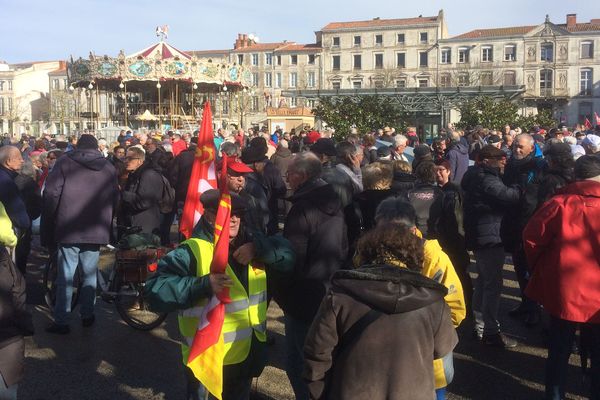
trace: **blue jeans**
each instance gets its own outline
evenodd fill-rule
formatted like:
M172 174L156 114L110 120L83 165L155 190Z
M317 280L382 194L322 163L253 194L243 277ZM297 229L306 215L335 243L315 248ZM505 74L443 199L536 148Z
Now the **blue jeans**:
M552 316L550 322L550 334L548 350L548 357L546 367L545 390L545 399L550 400L561 400L565 398L565 389L569 359L577 327L580 326L582 333L582 338L585 334L589 340L587 346L582 344L582 351L584 346L588 347L591 358L591 392L590 399L595 400L600 400L600 324L581 324L557 318Z
M296 400L309 400L309 392L307 384L303 381L304 357L303 350L305 341L310 325L302 321L295 319L287 314L284 315L285 331L286 355L286 373L289 379L294 392Z
M503 285L502 272L505 254L502 246L488 248L478 249L474 251L476 263L475 265L478 276L474 286L474 291L472 305L475 321L475 329L480 333L491 335L496 334L500 332L500 325L498 319L501 291Z
M7 387L3 377L1 373L0 374L0 400L17 400L17 396L18 384L14 384L9 387Z
M66 245L59 245L58 250L58 272L56 282L56 301L54 311L55 323L62 325L68 324L73 290L73 280L78 264L82 269L82 289L79 296L80 302L80 313L83 318L91 318L94 314L94 308L96 297L97 273L97 266L99 258L99 245L91 244L70 244Z

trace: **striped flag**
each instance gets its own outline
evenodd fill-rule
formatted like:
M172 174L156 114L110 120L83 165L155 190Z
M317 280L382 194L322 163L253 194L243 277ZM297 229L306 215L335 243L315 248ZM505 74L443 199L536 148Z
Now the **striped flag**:
M222 330L225 314L225 303L231 302L229 295L229 288L225 288L220 292L213 296L203 311L200 319L198 328L191 347L187 365L193 372L195 377L204 385L211 394L221 400L223 388L223 363L225 354ZM215 221L213 258L210 266L211 273L224 273L228 263L229 240L230 236L229 230L231 211L231 196L228 191L226 175L227 167L227 157L224 153L221 174L221 195Z
M588 118L586 116L584 123L585 128L589 130L590 129L592 129L592 125Z
M598 112L594 112L594 114L596 126L600 126L600 116L596 113Z
M203 209L200 199L200 195L207 190L217 188L215 168L215 153L212 125L212 115L209 101L207 101L204 106L196 151L182 216L179 229L185 238L191 237L194 228L202 215Z

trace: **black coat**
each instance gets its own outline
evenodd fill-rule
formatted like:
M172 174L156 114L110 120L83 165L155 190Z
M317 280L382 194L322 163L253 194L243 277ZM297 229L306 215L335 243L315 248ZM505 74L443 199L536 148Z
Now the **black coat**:
M117 175L114 166L96 149L82 149L69 152L59 158L47 177L43 197L43 205L41 227L42 244L51 245L55 243L70 244L105 244L109 242L113 216L118 197Z
M176 202L185 202L187 191L189 184L192 169L195 156L196 146L192 145L187 149L181 152L178 156L173 159L168 172L168 178L172 186L175 190L176 196Z
M142 228L142 233L156 233L159 229L161 218L159 205L162 195L163 182L160 173L153 169L152 166L145 162L142 166L130 174L122 194L121 223L127 226L134 226Z
M17 177L17 173L0 166L0 201L4 206L14 228L22 231L26 231L31 226L31 222L27 212L26 206L15 183L15 178Z
M330 185L319 178L306 183L296 190L291 199L293 204L287 217L283 234L291 243L296 256L294 271L290 279L284 282L276 282L274 294L277 302L285 312L294 318L308 323L312 321L329 286L329 281L332 274L343 266L348 251L347 244L346 227L340 200Z
M414 188L416 178L412 174L403 172L394 172L392 184L391 185L391 189L397 193L400 197L407 198L408 191Z
M146 153L146 161L157 171L162 173L166 176L169 169L170 165L173 160L173 154L165 151L163 147L157 147L153 153Z
M506 186L500 179L500 170L483 165L469 167L461 183L464 195L464 204L463 208L465 237L467 248L473 250L488 247L498 246L502 244L500 233L502 218L509 208L517 206L520 200L521 194L519 189Z
M285 197L287 190L287 188L280 171L271 161L266 161L262 175L260 177L267 191L269 218L267 226L267 230L268 234L274 234L278 232L279 212L278 200Z
M436 237L436 231L437 225L442 213L443 192L440 188L431 184L418 183L409 191L407 195L409 203L415 208L417 219L417 227L421 232L425 238Z
M23 353L23 336L32 335L34 330L31 316L26 307L26 285L24 277L14 265L9 254L4 248L0 248L0 373L9 386L18 383L23 377L24 360Z

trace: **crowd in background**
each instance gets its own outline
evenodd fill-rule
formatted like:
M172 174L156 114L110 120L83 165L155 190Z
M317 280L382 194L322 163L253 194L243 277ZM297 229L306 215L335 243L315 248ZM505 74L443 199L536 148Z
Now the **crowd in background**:
M600 397L600 131L534 127L529 133L507 125L502 131L478 126L463 130L447 128L430 143L422 143L413 129L401 134L389 126L366 133L353 130L346 135L331 130L297 129L215 131L214 148L232 160L227 175L229 189L245 201L242 222L251 235L271 237L280 233L288 240L295 257L292 275L269 278L268 292L285 314L286 370L297 398L350 398L361 390L361 397L431 399L435 389L438 398L445 398L445 388L452 379L452 351L458 340L455 329L466 316L473 327L473 340L498 348L514 348L518 343L502 332L498 315L501 298L503 267L507 253L511 256L521 292L521 303L509 313L530 327L540 324L548 313L549 355L545 379L547 398L563 398L568 360L577 329L592 360L592 398ZM121 239L123 227L139 226L143 233L159 235L163 246L176 242L171 229L184 204L198 141L196 134L122 131L113 144L86 131L83 135L12 139L5 138L0 149L0 220L5 213L18 238L14 254L16 268L25 274L34 229L39 225L42 244L59 257L67 273L62 286L82 258L88 257L84 280L95 289L95 271L99 246ZM24 320L26 312L22 303L1 315L0 356L13 338L31 333ZM67 308L71 296L66 288L47 332L69 334ZM82 324L90 327L94 321L92 298L82 306ZM7 388L19 382L19 374L10 374L0 358L0 369ZM164 205L164 186L173 188L174 202ZM472 255L477 279L468 275ZM12 237L1 244L14 247ZM13 330L4 329L13 318ZM22 278L14 279L24 291ZM403 335L385 334L400 329ZM261 374L260 367L247 372Z

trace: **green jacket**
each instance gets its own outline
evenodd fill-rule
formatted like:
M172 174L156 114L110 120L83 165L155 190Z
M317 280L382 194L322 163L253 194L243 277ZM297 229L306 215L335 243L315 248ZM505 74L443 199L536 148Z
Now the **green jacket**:
M170 252L159 261L157 272L149 277L145 285L145 294L151 306L157 311L168 312L193 307L201 298L208 298L213 295L208 276L196 277L196 261L191 251L187 245L183 244L176 249ZM255 260L265 264L267 274L286 274L292 271L295 261L295 255L289 242L281 236L267 236L254 232L252 240L255 246L256 254ZM202 218L195 228L192 237L213 242L213 228ZM230 265L238 264L232 258L233 250L244 242L244 233L242 229L236 240L241 244L230 247Z

